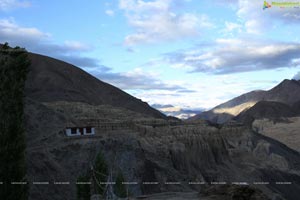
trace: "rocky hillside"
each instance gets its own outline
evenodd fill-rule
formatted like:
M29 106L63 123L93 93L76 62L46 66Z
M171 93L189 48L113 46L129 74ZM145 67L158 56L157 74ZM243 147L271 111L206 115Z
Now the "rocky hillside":
M255 119L252 124L252 129L258 133L277 140L286 145L290 148L300 152L300 136L299 132L300 128L300 117L290 117L288 118L282 118L284 119L274 121L274 120L266 118L259 119Z
M291 148L295 150L300 151L299 145L300 137L299 131L300 127L300 122L299 120L300 112L299 102L297 102L291 106L278 102L260 101L249 109L244 111L233 119L241 122L250 127L257 132L263 135L270 137L279 141Z
M165 118L165 115L154 109L144 102L136 98L113 86L101 81L73 65L48 57L36 54L30 53L31 64L29 73L26 84L26 96L40 102L68 101L71 102L82 102L94 105L109 105L123 108L154 117Z
M90 166L94 161L98 152L102 152L110 168L122 170L126 181L138 183L129 186L130 193L134 196L146 195L155 193L176 192L200 192L204 186L188 184L191 182L225 182L229 184L233 182L246 182L250 184L269 181L270 185L253 185L269 197L278 196L288 200L297 200L300 187L300 154L273 140L257 134L246 127L241 126L227 125L219 129L204 123L187 124L185 125L156 127L148 125L141 129L122 129L98 132L96 136L69 138L64 133L66 123L87 116L85 111L91 109L101 113L101 108L82 103L80 107L76 103L70 108L73 103L66 104L48 103L44 104L28 99L26 103L27 136L28 146L27 152L28 172L29 182L36 181L49 181L50 185L30 185L30 199L67 199L76 199L76 178L89 170ZM113 115L106 115L106 119L115 116L120 120L125 119L123 115L116 115L113 111ZM276 185L275 181L284 182L293 182L293 185ZM53 185L54 181L70 182L66 185ZM145 182L159 182L154 185L141 184ZM164 184L167 182L178 182L181 184ZM135 116L129 111L128 115ZM72 114L68 114L70 110L73 110Z
M271 101L280 102L291 106L296 102L300 101L300 81L292 80L284 80L278 85L268 91L255 91L244 94L229 101L217 106L214 108L206 112L204 112L189 119L191 120L200 119L204 119L209 120L215 123L223 123L228 121L242 112L250 108L260 101Z

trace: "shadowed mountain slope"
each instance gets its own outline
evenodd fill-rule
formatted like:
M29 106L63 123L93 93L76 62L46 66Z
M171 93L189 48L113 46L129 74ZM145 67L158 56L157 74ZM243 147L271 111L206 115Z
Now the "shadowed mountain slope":
M294 103L292 107L292 109L298 114L296 115L300 115L300 101L299 101L295 103Z
M283 117L291 117L296 116L297 113L291 107L286 104L278 102L265 101L261 101L257 103L252 107L242 112L237 116L234 119L243 123L251 125L254 120L257 119L267 118L270 119L275 119L273 120L279 119Z
M68 101L71 102L82 102L94 105L111 105L111 106L124 108L153 117L160 118L166 118L166 116L148 105L148 104L140 100L111 85L101 81L82 70L68 63L45 56L31 53L29 55L31 62L30 71L27 79L25 93L29 97L40 102Z

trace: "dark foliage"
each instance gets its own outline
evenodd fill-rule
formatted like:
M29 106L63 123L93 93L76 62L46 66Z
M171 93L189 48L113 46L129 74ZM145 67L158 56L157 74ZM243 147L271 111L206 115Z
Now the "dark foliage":
M125 185L122 183L126 181L125 180L121 171L120 171L117 176L115 183L116 181L116 183L114 187L114 191L117 196L123 198L127 197L127 193Z
M84 184L82 183L86 183L90 181L90 177L86 175L82 175L77 178L77 200L90 200L90 185L88 184Z
M28 192L27 184L22 185L18 184L10 184L13 182L26 182L25 148L26 146L25 140L24 117L24 89L26 77L30 63L27 56L27 52L25 50L18 47L14 48L10 48L6 42L5 44L0 46L0 180L3 184L0 187L0 199L11 200L22 200L27 199L27 190Z
M105 186L104 184L100 185L101 182L105 182L107 181L108 169L106 162L102 153L101 152L97 155L94 168L95 171L94 176L95 185L96 193L99 194L103 195L105 191Z

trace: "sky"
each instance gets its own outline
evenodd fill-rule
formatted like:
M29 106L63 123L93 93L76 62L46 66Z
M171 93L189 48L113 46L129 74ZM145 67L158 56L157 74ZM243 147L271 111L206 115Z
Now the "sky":
M171 104L182 108L195 109L209 109L232 98L253 90L266 90L273 87L284 79L300 78L300 8L289 7L281 8L274 5L263 10L264 0L91 0L87 1L81 0L0 0L0 43L8 42L12 46L21 46L32 52L50 56L74 64L101 80L109 83L150 104Z

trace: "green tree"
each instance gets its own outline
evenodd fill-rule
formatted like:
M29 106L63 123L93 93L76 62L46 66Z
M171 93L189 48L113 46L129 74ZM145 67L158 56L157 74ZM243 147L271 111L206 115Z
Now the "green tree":
M28 185L12 184L10 182L26 182L25 147L26 149L24 121L24 90L26 77L30 63L27 56L27 52L23 49L19 49L15 50L10 48L6 42L0 49L0 182L3 182L3 185L0 185L0 199L11 200L23 200L27 199L28 193Z
M79 184L75 185L77 186L77 200L90 200L90 185L86 184ZM80 182L85 182L85 183L90 181L90 177L87 175L82 175L84 176L79 176L77 179L78 184Z
M94 168L95 172L95 174L94 172L96 178L95 183L96 192L99 194L103 195L105 191L105 185L100 185L100 182L106 182L107 180L108 172L108 168L106 162L102 153L101 152L97 155Z
M127 193L125 185L122 183L126 181L125 180L121 171L120 170L117 176L116 181L115 180L116 184L114 186L114 191L117 196L121 198L123 198L127 197Z
M6 41L3 45L2 49L9 49L10 48L8 43Z

